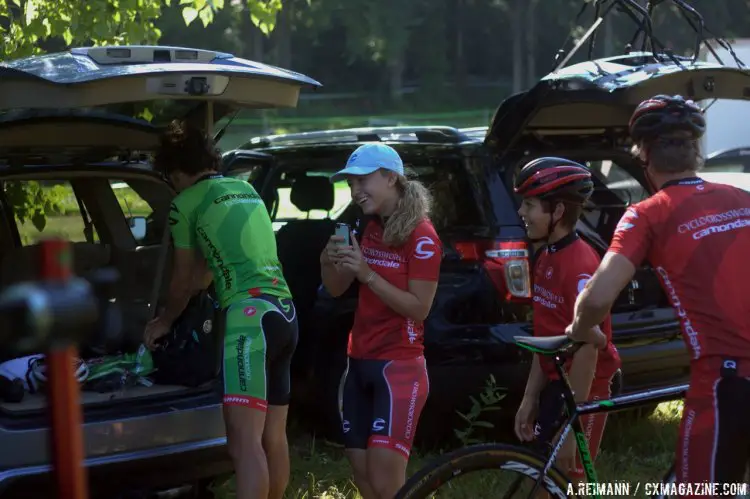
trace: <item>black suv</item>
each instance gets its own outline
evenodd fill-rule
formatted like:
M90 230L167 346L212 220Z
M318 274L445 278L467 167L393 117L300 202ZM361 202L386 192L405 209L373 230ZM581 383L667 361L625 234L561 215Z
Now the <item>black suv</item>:
M294 364L294 391L308 421L312 416L335 436L339 420L336 408L345 359L346 338L356 304L356 285L340 298L331 298L321 286L318 257L337 220L355 225L361 214L351 202L345 185L330 185L329 176L344 165L348 155L364 141L383 141L397 149L410 169L433 191L435 202L432 218L445 247L438 292L426 324L425 345L432 390L420 426L421 436L452 427L455 410L465 410L471 395L478 395L490 373L506 391L503 416L512 416L525 385L531 358L512 344L513 335L530 334L530 253L523 226L516 212L520 201L511 190L518 168L537 156L566 156L590 166L597 186L576 230L603 255L626 207L649 196L641 167L629 152L628 121L636 104L652 95L681 93L697 101L708 98L743 99L746 75L737 69L675 56L639 52L572 65L545 77L527 91L509 97L498 108L489 128L408 127L338 130L260 137L225 155L227 169L252 181L267 203L277 225L278 251L297 303L301 322L301 340ZM681 338L679 323L650 265L643 266L617 300L612 315L614 338L623 362L622 388L624 392L686 382L690 360Z
M296 402L304 406L306 417L316 415L321 426L335 436L339 420L336 408L345 360L346 339L356 305L356 285L340 298L333 298L321 287L319 256L337 221L356 226L362 214L352 202L345 181L332 185L328 178L344 165L349 154L364 141L382 141L399 150L407 168L432 191L435 201L431 218L446 248L436 299L426 323L425 343L432 388L420 427L422 434L449 427L445 418L465 409L491 374L507 392L505 416L512 415L525 384L531 358L512 344L512 336L530 334L530 253L522 223L517 214L519 200L512 192L514 172L537 152L497 162L490 147L483 140L487 129L458 129L447 127L399 127L324 131L255 138L241 148L224 154L229 175L245 175L264 197L277 229L278 252L298 307L302 334L294 365ZM623 361L625 391L682 382L687 378L688 360L675 317L650 268L643 268L618 300L613 317L614 337ZM603 254L617 222L628 204L643 198L647 194L630 172L633 163L622 147L608 151L580 148L575 156L592 168L598 187L577 228L582 236ZM571 156L571 147L544 152ZM610 189L608 185L622 185L624 180L628 189Z

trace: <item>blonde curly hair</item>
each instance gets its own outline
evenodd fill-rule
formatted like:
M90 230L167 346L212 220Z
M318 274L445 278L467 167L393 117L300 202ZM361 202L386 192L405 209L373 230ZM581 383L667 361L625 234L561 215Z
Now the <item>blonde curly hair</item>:
M396 187L399 191L400 197L395 212L386 220L383 236L383 241L390 246L398 247L405 244L418 224L429 216L432 206L432 196L428 189L419 181L410 179L403 175L397 175ZM383 174L388 173L383 170Z

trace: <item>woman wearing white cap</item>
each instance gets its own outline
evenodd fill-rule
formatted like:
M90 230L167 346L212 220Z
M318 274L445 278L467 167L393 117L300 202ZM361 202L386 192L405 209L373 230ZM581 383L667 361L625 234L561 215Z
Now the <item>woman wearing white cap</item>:
M430 389L423 351L423 322L429 313L436 291L442 252L442 245L428 216L431 202L429 192L420 182L406 179L401 158L393 148L379 143L369 143L359 147L349 158L345 168L332 177L332 182L345 177L350 187L353 201L359 205L365 214L374 216L364 229L360 245L351 233L351 246L343 245L343 237L333 235L321 255L322 279L327 291L334 296L342 295L356 278L359 282L359 299L348 347L348 364L343 396L343 430L346 453L353 469L354 480L364 499L391 499L404 483L407 463L419 417Z

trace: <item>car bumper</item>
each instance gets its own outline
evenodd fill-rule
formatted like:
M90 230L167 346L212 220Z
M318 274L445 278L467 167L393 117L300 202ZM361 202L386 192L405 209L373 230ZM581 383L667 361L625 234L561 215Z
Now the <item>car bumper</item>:
M617 348L622 362L623 382L623 393L629 393L659 387L676 385L688 382L690 367L689 355L682 339L678 338L655 343Z
M137 490L172 486L217 475L231 470L231 464L226 449L226 441L221 404L197 408L171 411L142 417L84 424L84 433L86 456L85 462L92 490L92 497L110 490ZM0 471L0 497L30 496L29 490L34 490L34 497L44 497L44 490L53 486L53 469L49 461L48 440L50 432L46 429L19 431L0 431L0 438L4 449L18 449L18 452L4 453L5 466ZM14 455L16 464L12 466Z

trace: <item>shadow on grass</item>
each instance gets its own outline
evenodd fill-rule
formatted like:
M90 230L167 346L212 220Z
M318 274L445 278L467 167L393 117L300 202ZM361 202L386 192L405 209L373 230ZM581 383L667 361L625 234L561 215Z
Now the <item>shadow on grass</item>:
M659 481L672 463L682 408L682 402L671 402L660 405L650 416L637 419L625 414L612 414L608 420L601 452L595 464L601 481L624 481L632 484ZM292 499L354 499L359 497L352 482L350 469L340 446L303 433L295 426L289 430L292 460L292 477L285 497ZM234 499L234 482L231 477L221 482L214 488L216 499ZM408 474L412 474L434 458L434 454L422 455L417 451L410 461ZM493 492L489 486L487 491L476 491L479 497L493 497Z

